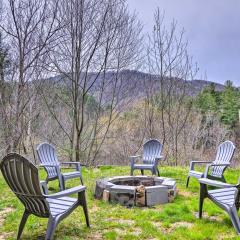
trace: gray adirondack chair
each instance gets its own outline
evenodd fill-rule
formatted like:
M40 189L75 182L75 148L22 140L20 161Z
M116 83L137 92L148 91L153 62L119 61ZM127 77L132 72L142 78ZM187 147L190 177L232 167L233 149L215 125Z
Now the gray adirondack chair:
M163 157L161 154L163 146L158 140L154 139L149 139L143 146L143 156L139 155L130 157L131 163L131 175L133 175L133 171L136 169L141 170L141 174L143 175L144 174L144 170L149 170L153 173L151 174L158 174L159 177L160 175L158 168L158 163ZM140 158L142 158L142 163L138 164L136 164L136 160Z
M47 230L45 239L49 240L53 239L54 232L59 222L70 214L73 210L79 206L82 206L84 211L87 226L90 227L89 222L87 206L85 196L85 186L79 186L53 194L45 195L43 192L39 181L38 170L31 162L22 156L16 153L12 153L3 158L0 164L0 168L4 178L11 189L19 199L25 207L25 208L19 228L18 232L17 239L20 239L22 232L28 217L32 214L39 217L45 218L49 218ZM78 198L67 197L78 192Z
M226 141L224 142L218 146L215 160L213 162L205 161L191 161L190 164L190 168L189 173L187 178L186 187L188 187L190 177L193 177L199 179L204 177L207 178L215 180L220 180L224 182L226 182L223 174L227 167L230 166L230 163L232 159L235 149L235 148L234 144L230 141ZM204 172L195 171L195 169L194 168L196 164L206 164L205 172L203 173Z
M58 179L59 181L60 190L64 190L65 188L65 181L69 179L78 178L80 178L80 181L83 186L82 174L81 171L81 166L79 162L64 162L60 163L58 160L54 146L46 142L41 144L37 147L37 152L38 158L41 164L40 166L43 166L47 173L47 175L46 182ZM75 171L63 173L61 171L61 165L70 165L75 165Z
M205 198L208 198L216 204L225 211L227 212L235 229L238 234L240 234L240 223L238 215L239 205L240 201L239 203L240 184L234 185L225 183L218 181L205 178L201 178L198 180L200 183L200 189L199 210L199 218L202 218L202 214L203 204ZM218 188L213 190L208 190L208 186L212 186Z

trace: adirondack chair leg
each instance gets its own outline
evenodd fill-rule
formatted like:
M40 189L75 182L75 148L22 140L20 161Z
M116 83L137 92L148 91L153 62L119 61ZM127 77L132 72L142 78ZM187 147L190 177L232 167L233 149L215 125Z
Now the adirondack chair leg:
M66 180L62 179L62 187L64 191L66 187L65 186L65 181Z
M83 208L84 213L86 221L87 226L90 227L88 212L86 199L85 194L85 190L84 192L80 192L78 195L79 202L80 204Z
M240 224L238 215L236 207L232 207L228 212L233 225L237 233L240 234Z
M61 191L65 190L65 182L62 176L63 175L59 175L58 179L59 177L59 187Z
M144 175L144 171L145 170L141 169L141 175Z
M134 170L131 166L131 170L130 175L133 176L133 172Z
M47 230L45 240L52 240L53 238L54 233L56 228L58 224L58 219L56 218L54 218L50 216L48 222Z
M200 191L199 206L199 218L202 218L202 211L204 199L205 198L207 189L206 190L206 185L202 184L200 184Z
M160 173L158 168L156 168L158 176L159 177L160 177Z
M84 185L83 180L81 175L80 177L80 181L82 185Z
M17 238L17 240L19 240L23 231L25 225L29 215L30 215L27 210L25 210L22 217L21 222L19 226Z
M222 174L222 181L225 182L226 182L226 180L224 176Z
M46 181L40 181L41 186L44 194L48 194L48 189Z
M190 177L189 175L187 178L186 184L186 188L188 188Z

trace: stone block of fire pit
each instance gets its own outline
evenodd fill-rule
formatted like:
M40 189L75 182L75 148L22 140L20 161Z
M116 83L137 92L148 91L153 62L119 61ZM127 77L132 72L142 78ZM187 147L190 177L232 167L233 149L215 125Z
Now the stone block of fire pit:
M166 186L170 189L172 189L176 187L176 181L167 179L168 180L164 180L162 183L163 186Z
M110 202L120 203L122 205L132 207L130 206L134 206L135 196L135 187L131 186L130 186L115 185L111 187L109 191L110 191Z
M115 185L107 180L110 180L108 179L100 179L102 180L97 180L96 182L95 195L94 195L96 199L102 199L103 195L103 192L105 189L108 190L113 186Z
M155 177L155 180L154 178L155 185L162 185L163 181L167 178L161 177Z
M155 186L147 187L146 190L146 205L149 206L153 206L157 204L163 204L168 203L168 188L167 186L157 185L159 186Z
M167 180L163 181L162 185L165 186L169 187L168 188L168 190L169 202L173 202L174 199L177 193L176 184L177 183L173 180Z

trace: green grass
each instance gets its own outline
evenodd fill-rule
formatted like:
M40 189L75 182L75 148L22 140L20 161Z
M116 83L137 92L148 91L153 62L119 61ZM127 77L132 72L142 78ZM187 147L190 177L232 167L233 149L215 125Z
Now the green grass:
M189 189L186 191L185 184L188 169L179 167L161 167L161 175L171 177L176 179L179 192L173 203L163 205L159 205L151 208L141 208L135 207L130 209L116 204L110 204L94 199L95 180L103 177L129 174L129 167L103 167L94 169L83 169L84 181L87 187L87 199L91 225L90 230L86 227L83 213L81 208L77 209L67 218L59 224L55 234L55 239L67 240L72 239L104 239L108 240L123 239L127 240L144 239L165 239L169 240L174 239L200 239L238 239L230 220L226 214L209 200L205 200L204 205L204 215L202 219L198 219L196 216L198 210L199 186L197 180L191 178ZM11 192L0 174L0 239L16 239L16 234L23 210L23 206ZM23 232L22 239L44 239L47 223L47 219L41 219L34 216L30 216ZM225 175L228 182L236 183L239 175L239 169L228 169ZM79 182L76 180L67 181L67 187L76 186ZM58 181L53 181L48 185L58 191ZM45 173L41 170L41 178L44 179Z

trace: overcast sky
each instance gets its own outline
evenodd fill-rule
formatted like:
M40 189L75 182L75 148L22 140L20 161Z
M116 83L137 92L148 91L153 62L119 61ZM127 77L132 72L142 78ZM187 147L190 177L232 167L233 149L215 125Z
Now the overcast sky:
M205 71L207 74L207 80L223 83L227 80L232 80L236 86L240 86L240 0L128 0L129 7L131 11L135 10L139 18L144 23L144 31L147 32L152 30L153 22L153 14L158 6L160 10L165 11L166 22L170 22L174 18L178 23L179 28L184 28L186 32L186 36L189 42L189 52L194 58L200 68L199 78L203 78Z

